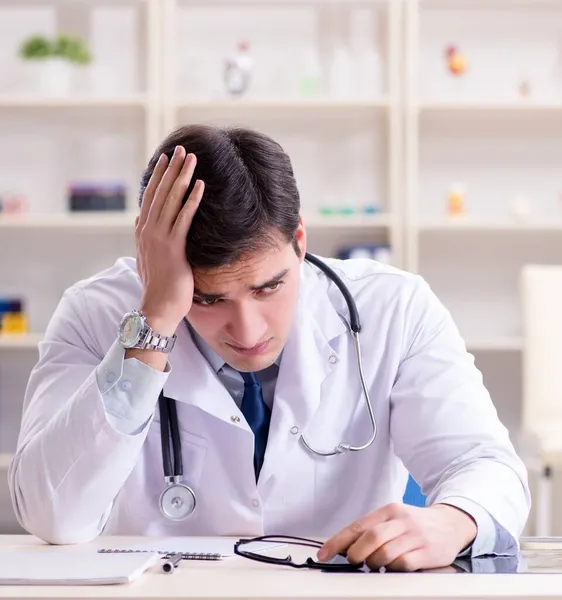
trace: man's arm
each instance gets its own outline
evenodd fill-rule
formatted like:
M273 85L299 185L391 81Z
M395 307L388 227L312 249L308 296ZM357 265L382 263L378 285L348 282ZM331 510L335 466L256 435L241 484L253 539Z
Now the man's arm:
M406 313L403 356L391 397L391 433L396 452L428 498L429 504L443 503L454 506L471 515L477 524L478 532L471 549L471 556L493 553L506 554L515 552L530 510L530 497L526 469L514 449L507 430L499 420L493 403L478 371L450 315L423 280L418 277Z
M102 532L114 500L136 463L144 442L159 393L167 376L135 361L124 361L124 351L116 343L104 357L96 347L91 327L87 319L88 312L82 304L86 292L72 289L64 294L52 318L40 347L40 357L31 374L24 401L21 429L15 456L10 467L8 476L13 505L18 521L29 532L50 543L72 543L89 541ZM128 386L120 385L127 379Z

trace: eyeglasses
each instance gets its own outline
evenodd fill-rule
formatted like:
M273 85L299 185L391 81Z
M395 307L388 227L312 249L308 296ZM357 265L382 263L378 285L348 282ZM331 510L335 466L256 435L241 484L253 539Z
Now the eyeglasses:
M363 569L364 563L354 564L349 563L344 555L338 555L333 559L327 562L321 562L309 557L303 562L294 562L291 555L281 558L262 554L248 550L243 548L243 546L257 542L263 542L304 546L320 549L323 544L318 541L304 538L280 535L282 536L263 536L238 540L234 546L234 553L239 556L260 562L297 568L302 568L319 569L327 571L359 571Z

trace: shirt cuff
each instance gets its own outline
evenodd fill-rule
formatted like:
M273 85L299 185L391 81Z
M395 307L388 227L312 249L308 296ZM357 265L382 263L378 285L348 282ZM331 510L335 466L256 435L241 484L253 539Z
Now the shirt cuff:
M465 512L473 518L476 523L477 529L477 535L470 546L459 553L458 557L472 557L481 556L493 553L496 545L496 528L493 520L490 514L480 505L472 500L462 497L450 497L446 498L439 498L435 503L451 505Z
M125 434L134 435L142 432L151 419L160 393L171 372L171 367L168 362L164 372L157 370L134 358L125 359L125 350L117 339L96 369L96 378L105 408L106 418L113 428Z

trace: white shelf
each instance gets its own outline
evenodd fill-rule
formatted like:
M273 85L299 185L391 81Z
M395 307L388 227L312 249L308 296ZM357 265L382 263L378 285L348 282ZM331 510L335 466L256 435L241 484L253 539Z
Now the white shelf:
M44 230L57 229L101 229L133 231L134 223L137 213L127 212L114 214L93 212L93 213L26 215L0 216L0 229L40 229ZM362 215L335 215L331 216L317 215L304 215L305 226L310 229L360 229L387 228L393 225L393 218L388 214Z
M37 349L38 344L43 338L43 334L35 333L31 333L27 334L15 334L11 335L5 334L0 334L0 350L5 349Z
M318 6L341 5L343 1L341 0L176 0L180 6L238 6L266 5L274 7L277 6ZM398 0L360 0L359 4L376 6L381 4L382 6ZM349 0L343 0L345 2L352 2Z
M143 94L119 97L74 96L54 97L38 96L23 94L0 94L0 108L7 108L11 109L18 108L113 108L126 107L124 108L146 107L148 102L147 96Z
M67 213L56 214L38 214L0 215L0 229L38 229L43 230L58 229L73 229L118 230L133 231L135 218L137 213L127 212L101 212Z
M393 220L391 216L386 214L364 215L348 215L344 216L338 215L328 216L320 215L308 215L304 214L303 219L306 228L311 229L359 229L388 228L392 226Z
M7 6L29 7L36 6L55 6L73 4L78 4L87 5L91 0L0 0L0 7ZM161 0L95 0L95 6L131 6L147 4L151 2L156 3Z
M246 111L303 110L309 111L324 110L331 110L346 111L387 109L390 105L387 98L376 99L348 99L315 98L307 99L251 99L197 100L186 98L179 98L176 104L176 109L187 110L205 110L212 111L235 110Z
M519 101L496 102L486 101L434 101L422 102L418 105L414 105L414 109L418 111L421 115L425 114L446 113L471 112L486 113L486 112L511 114L522 112L551 112L555 113L562 112L562 96L559 100L545 101L529 99L523 99Z
M452 232L467 231L484 232L488 231L493 232L513 232L524 231L535 232L562 231L562 220L558 221L554 220L550 222L533 222L532 220L519 222L474 220L460 218L457 220L453 219L433 222L422 222L416 226L422 232Z
M523 344L522 338L516 337L497 337L499 338L479 339L467 340L466 343L467 348L470 352L485 351L518 351L522 350Z
M491 10L498 9L507 9L512 10L516 8L524 10L535 10L540 8L561 9L560 0L419 0L420 7L424 9L470 10L485 9Z

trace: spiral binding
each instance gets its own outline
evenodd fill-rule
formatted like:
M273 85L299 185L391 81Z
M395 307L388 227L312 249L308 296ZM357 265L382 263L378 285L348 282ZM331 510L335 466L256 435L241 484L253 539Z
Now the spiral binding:
M167 559L174 555L175 553L163 550L153 550L131 549L99 549L97 553L146 553L155 552L162 555L162 559ZM219 553L182 553L182 560L221 560L223 556Z

